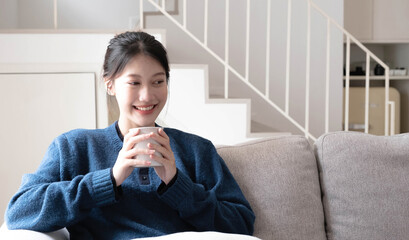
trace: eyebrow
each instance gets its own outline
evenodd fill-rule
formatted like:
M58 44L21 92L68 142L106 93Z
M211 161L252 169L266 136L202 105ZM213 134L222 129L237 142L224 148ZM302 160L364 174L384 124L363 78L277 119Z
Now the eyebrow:
M137 74L131 74L133 73L129 74L128 73L127 77L132 77L141 78L141 75ZM163 72L160 72L156 73L150 77L162 76L160 75L167 75Z

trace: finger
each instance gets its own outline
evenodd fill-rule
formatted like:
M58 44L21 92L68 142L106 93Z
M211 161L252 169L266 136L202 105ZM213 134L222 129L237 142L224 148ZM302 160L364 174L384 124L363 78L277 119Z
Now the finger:
M130 149L134 148L135 144L139 143L140 142L150 138L150 135L148 134L142 134L140 135L132 136L126 141L128 142L124 142L124 147L122 147L126 150L130 150Z
M170 161L168 161L162 157L161 157L153 154L149 156L151 160L155 161L163 165L164 167L165 165L166 164Z
M169 142L169 137L168 139L166 135L166 137L161 135L156 134L152 134L154 135L151 135L151 138L158 142L158 143L164 147L169 151L171 151L170 143Z
M164 158L167 159L171 159L171 153L164 147L160 145L152 143L149 143L148 146L148 148L156 151L159 153L161 153Z
M149 155L154 154L156 150L152 149L146 149L134 148L130 150L126 152L125 151L124 158L129 159L135 158L138 155Z
M160 128L158 131L159 135L160 135L167 139L168 141L169 139L169 138L167 134L166 133L163 128Z
M128 150L129 150L134 146L128 141L133 137L134 137L138 135L140 130L138 129L130 129L128 133L124 136L123 145L123 149Z
M129 139L130 138L139 134L140 130L141 129L130 129L126 135L124 137L124 142L127 142Z
M140 167L149 166L151 165L151 161L142 160L138 160L136 159L134 160L130 160L128 163L129 166L136 167Z

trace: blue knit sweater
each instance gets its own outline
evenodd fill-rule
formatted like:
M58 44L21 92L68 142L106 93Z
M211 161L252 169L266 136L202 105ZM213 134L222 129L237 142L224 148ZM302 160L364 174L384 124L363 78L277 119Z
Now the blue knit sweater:
M123 193L120 198L116 199L110 172L123 145L114 124L104 129L91 130L77 129L61 135L52 142L39 168L35 173L25 175L19 190L11 200L6 213L6 221L9 229L27 229L46 232L66 227L70 233L71 239L128 239L140 237L155 236L185 231L217 231L233 233L252 234L255 216L236 182L210 141L175 129L165 128L175 157L178 174L175 182L161 195L157 191L161 181L152 168L146 169L146 177L142 178L137 168L121 185Z

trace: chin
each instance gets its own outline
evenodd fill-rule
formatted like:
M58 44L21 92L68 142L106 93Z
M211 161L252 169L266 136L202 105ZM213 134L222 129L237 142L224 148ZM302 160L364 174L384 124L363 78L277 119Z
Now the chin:
M144 122L139 121L135 121L135 123L137 126L144 127L148 127L155 126L155 121L142 121Z

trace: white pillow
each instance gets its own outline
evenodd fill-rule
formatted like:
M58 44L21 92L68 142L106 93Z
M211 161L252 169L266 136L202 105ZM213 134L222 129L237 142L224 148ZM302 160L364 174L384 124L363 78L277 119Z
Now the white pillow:
M3 223L0 229L0 239L9 240L25 240L29 239L42 240L67 240L69 239L69 235L68 231L64 228L53 232L45 233L28 230L9 230L6 225L6 223Z
M156 237L138 238L138 240L144 239L149 240L193 240L262 240L252 236L236 234L232 234L217 232L182 232L173 234ZM8 230L6 225L4 222L0 230L0 239L9 240L24 240L28 239L45 240L65 240L70 238L68 232L65 228L54 232L48 233L43 233L34 231L26 230Z
M233 234L217 232L207 231L209 232L183 232L166 235L157 237L141 238L137 239L140 240L193 240L191 239L198 240L262 240L258 238L253 236L252 236L237 234Z

